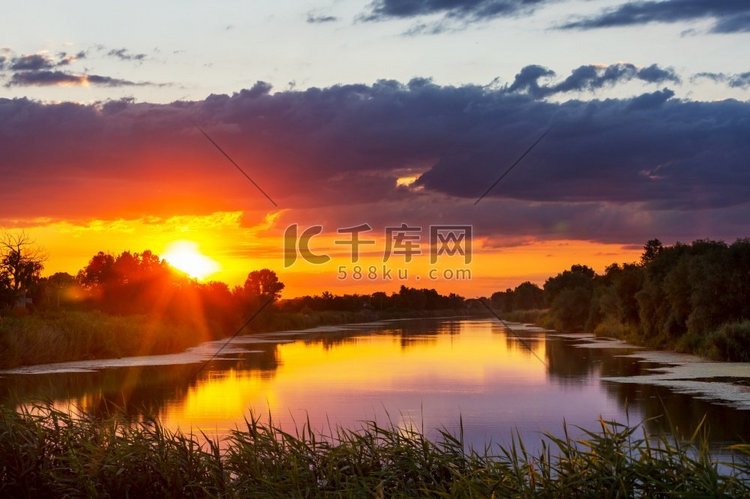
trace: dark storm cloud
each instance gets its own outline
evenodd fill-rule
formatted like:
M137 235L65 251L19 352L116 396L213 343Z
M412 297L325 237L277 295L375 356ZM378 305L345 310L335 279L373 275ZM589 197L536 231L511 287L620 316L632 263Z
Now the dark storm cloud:
M662 68L655 64L641 69L632 64L619 63L606 66L584 65L574 69L568 77L558 83L541 85L538 80L552 78L556 74L548 68L537 65L526 66L517 74L513 82L508 88L508 92L525 92L536 98L543 98L554 94L575 91L591 91L636 79L651 83L679 83L680 79L671 68Z
M110 87L133 86L146 86L154 84L147 82L135 82L127 80L92 74L74 74L62 71L58 71L39 70L37 71L21 71L13 73L7 86L49 86L64 85L81 86L89 84L93 85Z
M104 208L135 209L151 201L164 209L213 210L266 206L195 128L197 122L284 208L300 208L293 213L330 213L330 224L351 218L413 217L437 223L443 220L476 220L483 234L509 236L533 234L539 237L638 242L668 233L681 238L738 236L748 232L747 212L750 177L746 159L750 156L750 103L730 100L719 102L692 102L673 99L668 88L629 99L549 102L505 88L493 89L477 86L440 86L421 78L405 84L391 81L272 93L269 86L261 83L232 95L212 95L201 101L158 105L123 101L106 105L44 104L23 99L0 99L0 195L4 200L0 218L33 212L39 216L94 213ZM472 202L549 126L552 130L532 153L474 209ZM396 179L406 173L420 177L410 188L396 188ZM93 185L87 195L81 195L82 178ZM540 70L526 70L532 84Z
M575 20L562 25L562 29L586 29L638 25L656 22L665 23L710 19L714 21L710 31L716 33L733 33L750 31L750 3L746 0L665 0L661 1L651 1L629 2L604 11L598 15Z

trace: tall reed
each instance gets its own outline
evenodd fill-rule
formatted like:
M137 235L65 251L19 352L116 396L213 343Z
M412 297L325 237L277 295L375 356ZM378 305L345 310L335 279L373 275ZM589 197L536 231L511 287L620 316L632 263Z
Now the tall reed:
M678 442L666 435L644 438L642 426L630 427L602 420L600 431L585 431L583 439L546 435L540 452L532 455L519 437L508 446L478 451L467 449L462 437L443 431L434 442L414 428L399 428L370 422L358 430L335 428L326 436L311 431L309 421L291 434L254 416L223 441L166 430L155 418L130 423L121 418L95 419L82 413L71 414L43 405L24 410L0 409L0 497L460 497L750 497L750 446L734 445L735 459L722 463L709 450L705 435L699 426L690 442Z

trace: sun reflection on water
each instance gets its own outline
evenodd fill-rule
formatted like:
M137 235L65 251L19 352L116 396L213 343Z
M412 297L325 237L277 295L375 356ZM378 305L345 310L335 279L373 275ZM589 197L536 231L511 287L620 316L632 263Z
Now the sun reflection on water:
M403 335L397 330L323 340L304 339L276 346L276 370L242 369L214 372L189 389L185 397L167 406L161 415L168 427L209 431L221 434L243 423L244 417L270 415L283 426L310 420L314 426L324 427L330 420L337 424L352 425L367 419L382 419L386 411L390 416L420 414L425 398L440 398L441 393L481 394L491 384L501 379L522 385L545 383L546 367L535 359L528 349L487 322L464 321L430 334L422 333ZM545 341L532 341L531 348L540 359L545 357Z

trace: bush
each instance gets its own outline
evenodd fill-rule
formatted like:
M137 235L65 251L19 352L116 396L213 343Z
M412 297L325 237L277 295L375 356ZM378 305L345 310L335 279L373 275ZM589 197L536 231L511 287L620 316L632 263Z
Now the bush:
M632 324L625 324L612 317L607 317L595 327L594 332L595 336L612 337L628 341L636 341L638 336L638 327Z
M750 362L750 321L744 321L725 324L718 329L709 334L706 339L706 355L713 359L740 362Z

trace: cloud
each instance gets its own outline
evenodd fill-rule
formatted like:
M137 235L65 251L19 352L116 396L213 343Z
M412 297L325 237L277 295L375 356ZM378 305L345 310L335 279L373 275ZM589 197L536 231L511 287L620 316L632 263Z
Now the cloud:
M729 84L731 87L740 88L746 89L746 88L750 87L750 72L746 72L744 73L731 75L729 78Z
M405 33L409 35L422 34L436 34L447 30L465 28L468 24L490 20L496 18L530 14L535 8L553 0L420 0L414 1L392 0L375 0L368 6L369 10L361 14L358 19L367 22L394 19L410 19L437 15L442 16L437 22L419 22Z
M123 61L131 61L142 62L148 58L147 54L143 53L130 53L127 49L123 48L117 49L110 49L105 55L116 58Z
M137 82L105 76L93 74L77 74L61 71L36 70L14 72L6 86L62 86L66 85L75 86L80 86L93 85L111 87L134 86L148 86L156 84L148 82Z
M338 17L330 15L316 14L311 12L307 14L306 22L310 24L321 24L334 22L338 21Z
M527 91L531 95L545 96L545 91L539 86L538 79L555 76L555 72L545 67L538 65L528 65L523 68L515 77L513 82L508 89L509 92Z
M550 0L425 0L413 1L391 0L375 0L370 6L371 11L367 20L378 20L388 18L408 18L436 14L444 14L449 17L470 19L477 20L510 15L530 11L536 6L542 4Z
M516 75L512 84L506 88L508 92L525 92L535 98L543 98L554 94L575 91L591 91L636 79L651 83L663 83L667 82L680 83L680 77L670 68L662 68L655 64L639 69L635 65L627 63L618 63L607 66L595 65L584 65L572 70L568 77L557 83L540 85L539 80L552 78L556 74L548 68L537 65L530 65L525 67Z
M0 219L24 216L54 217L165 216L243 210L249 213L274 209L194 127L198 123L283 208L281 222L322 223L327 227L363 223L474 223L478 233L491 237L575 238L600 241L638 243L656 235L667 240L747 235L750 142L750 102L693 102L675 99L668 88L632 98L585 101L549 102L521 92L471 85L443 87L423 78L405 84L394 81L273 92L263 83L230 95L212 95L200 101L156 104L119 101L101 105L39 103L25 99L0 99L0 199ZM472 202L548 127L552 129L534 151L475 208ZM419 178L407 188L396 184L405 173ZM545 69L526 72L530 85Z
M750 88L750 72L746 72L737 74L733 74L709 72L702 72L693 76L692 80L703 79L708 79L718 83L726 83L731 87L745 89Z
M663 90L657 91L650 93L643 94L632 99L628 107L629 110L650 109L660 106L675 95L674 91L665 87Z
M55 62L50 59L46 54L33 54L31 55L27 55L15 58L11 62L10 69L17 70L38 70L51 68L56 66Z
M34 71L45 70L55 68L62 66L66 66L86 56L85 52L82 51L74 55L70 55L65 52L58 53L56 59L46 53L41 53L17 56L11 58L8 65L8 69L16 71Z
M574 20L562 25L561 29L588 29L639 25L657 22L662 23L670 23L710 19L715 22L709 31L716 33L734 33L750 31L750 2L743 0L663 0L661 1L643 1L626 3L604 11L598 15Z
M672 68L662 68L655 64L638 70L637 77L642 80L651 83L662 83L666 82L681 83L681 80Z
M72 54L62 51L52 55L46 52L16 56L11 49L0 49L1 53L6 55L0 55L0 71L6 72L9 76L6 87L19 86L83 86L92 85L110 87L141 86L163 86L167 84L158 84L150 82L137 82L108 76L70 71L67 67L78 61L87 57L87 51L82 51ZM124 48L116 51L111 51L116 57L128 60L142 60L142 54L129 55ZM100 45L97 50L105 50Z

